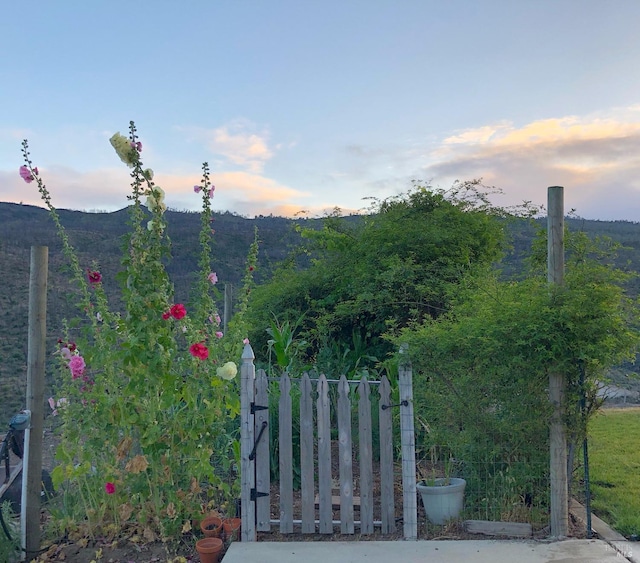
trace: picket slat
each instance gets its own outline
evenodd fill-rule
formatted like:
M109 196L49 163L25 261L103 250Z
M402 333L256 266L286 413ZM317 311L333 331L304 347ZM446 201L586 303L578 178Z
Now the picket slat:
M372 462L372 449L370 387L367 377L363 377L358 387L359 398L358 407L359 431L360 475L360 508L361 530L361 534L368 534L373 533L373 485Z
M339 457L340 495L340 509L341 533L348 534L354 534L353 478L352 458L351 415L350 389L346 376L342 374L338 386L338 423Z
M389 406L391 402L391 392L389 382L384 374L379 387L379 428L380 450L381 506L381 531L384 534L396 532L395 517L393 460L392 410Z
M281 377L280 382L279 436L279 459L280 481L280 533L293 533L293 477L292 430L292 414L291 383L288 374L284 373Z
M333 533L331 460L330 406L328 396L328 383L323 373L318 380L317 416L318 434L318 477L319 499L319 532L325 534Z
M313 420L312 385L308 374L304 373L300 385L300 440L301 484L302 520L301 527L303 533L315 533L315 529L314 476L314 433Z
M256 469L255 485L257 492L270 493L270 441L269 412L268 408L263 410L259 408L255 412L255 438L257 439L262 431L262 436L256 447L255 461ZM270 496L259 496L256 500L256 510L257 520L256 527L257 531L270 531ZM263 369L257 371L255 386L255 405L259 407L268 406L268 377ZM267 424L263 430L263 423Z

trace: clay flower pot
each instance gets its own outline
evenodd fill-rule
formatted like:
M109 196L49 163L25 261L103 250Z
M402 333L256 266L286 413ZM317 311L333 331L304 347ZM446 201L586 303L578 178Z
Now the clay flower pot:
M206 537L219 537L221 533L222 529L223 522L219 517L210 515L205 517L200 523L200 528L203 533Z
M196 542L196 549L199 555L201 563L218 563L223 546L223 542L220 538L212 537L206 537Z
M225 534L227 540L232 541L238 541L240 538L241 518L230 518L223 520L222 524Z

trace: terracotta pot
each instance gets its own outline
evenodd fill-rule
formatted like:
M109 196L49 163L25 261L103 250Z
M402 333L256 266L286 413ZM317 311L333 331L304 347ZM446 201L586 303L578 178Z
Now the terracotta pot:
M200 523L200 528L203 533L206 537L219 537L221 534L223 522L219 517L215 516L206 516Z
M199 555L201 563L218 563L223 546L223 542L220 538L212 537L207 537L196 542L196 549Z
M227 540L232 541L238 541L240 538L241 518L230 518L223 520L222 524L225 534Z

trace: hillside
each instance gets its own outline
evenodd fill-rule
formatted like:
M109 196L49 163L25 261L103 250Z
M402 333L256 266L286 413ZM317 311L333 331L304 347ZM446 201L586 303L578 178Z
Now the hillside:
M78 316L73 305L74 290L69 283L65 262L54 226L46 210L31 206L0 202L0 307L3 312L0 316L0 428L4 427L14 413L25 406L29 268L31 245L43 245L49 247L49 266L47 315L48 353L53 351L57 340L61 335L62 319ZM260 242L259 261L255 276L258 283L269 276L275 264L284 259L299 236L292 230L292 220L276 217L262 217L248 219L229 213L216 213L212 224L215 231L212 259L213 268L218 275L220 288L226 283L238 284L243 276L248 249L254 238L254 227L258 228ZM122 236L128 231L128 215L125 209L111 213L88 213L64 210L59 211L61 221L67 230L72 245L77 249L81 267L88 268L95 261L103 276L103 284L111 303L118 304L118 287L115 277L120 268ZM188 303L192 277L197 268L199 246L200 214L168 211L168 233L172 243L172 258L166 267L175 286L176 300Z
M29 266L31 245L49 246L48 337L47 351L52 352L61 333L62 319L74 317L73 297L74 293L67 280L66 265L61 253L61 246L47 212L37 207L0 202L0 355L0 428L4 427L12 415L24 405L26 374ZM222 286L226 283L238 284L244 273L246 256L257 226L260 243L256 282L268 279L277 263L284 259L300 240L293 220L279 217L260 217L249 219L228 212L215 214L213 225L215 232L212 263ZM103 274L103 283L111 301L117 303L117 285L114 278L120 267L122 237L127 231L127 209L111 213L91 213L63 210L59 212L72 244L78 250L81 267L90 267L94 260ZM198 267L200 216L196 213L168 211L168 233L172 243L172 261L166 266L175 286L176 300L188 302L191 277ZM611 222L570 219L568 223L570 230L582 230L592 235L606 235L629 247L619 252L618 265L640 272L640 224L628 222ZM533 228L523 222L512 227L513 251L500 266L507 275L515 274L522 269L522 258L528 252L534 232ZM303 219L309 225L320 226L320 219ZM639 294L637 282L630 289L635 294Z

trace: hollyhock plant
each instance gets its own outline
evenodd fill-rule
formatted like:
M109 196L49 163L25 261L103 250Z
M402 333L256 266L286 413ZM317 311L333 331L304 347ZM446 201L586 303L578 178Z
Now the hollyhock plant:
M188 308L184 304L187 295L177 295L165 268L171 257L171 245L167 232L166 193L154 183L152 170L142 166L142 144L132 121L128 137L117 133L109 139L118 157L129 167L132 180L128 206L130 230L124 239L118 295L107 294L115 273L97 263L82 266L56 211L49 192L31 159L26 140L23 144L24 163L19 175L26 181L35 183L62 241L62 250L71 270L75 287L73 297L82 318L66 324L64 336L58 340L56 355L60 369L55 395L65 397L64 407L50 399L61 423L57 428L61 435L57 455L59 463L52 472L55 487L64 491L65 502L59 508L66 534L72 522L77 519L76 534L113 536L115 527L144 530L145 538L176 538L201 510L203 498L216 499L221 505L209 507L221 511L239 495L239 480L229 481L237 473L239 390L235 376L243 345L247 290L254 281L245 275L244 286L223 339L217 304L223 300L217 288L218 277L212 266L211 199L213 188L207 162L202 165L202 178L196 190L202 205L198 270ZM249 250L248 267L254 265L257 255L257 234ZM105 491L110 502L101 502Z

